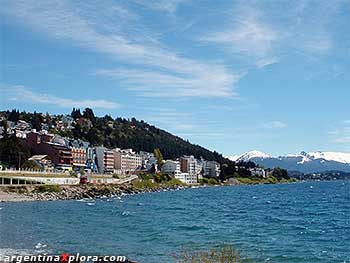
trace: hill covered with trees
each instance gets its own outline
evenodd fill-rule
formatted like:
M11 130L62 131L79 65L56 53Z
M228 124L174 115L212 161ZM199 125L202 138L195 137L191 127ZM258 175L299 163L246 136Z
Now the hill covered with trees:
M174 159L182 155L193 155L197 158L202 157L207 160L215 160L221 164L233 162L215 151L211 151L199 145L194 144L170 133L147 123L142 120L119 118L112 118L109 114L102 117L96 117L92 109L87 108L83 111L74 108L70 115L52 115L39 113L21 112L17 110L8 111L4 111L0 113L3 118L9 121L16 122L19 120L23 120L29 123L31 127L40 130L44 127L48 127L49 132L72 138L85 140L94 146L102 145L108 148L131 148L137 151L142 151L153 152L154 149L159 148L165 159ZM67 116L71 117L73 121L71 128L57 129L57 123Z

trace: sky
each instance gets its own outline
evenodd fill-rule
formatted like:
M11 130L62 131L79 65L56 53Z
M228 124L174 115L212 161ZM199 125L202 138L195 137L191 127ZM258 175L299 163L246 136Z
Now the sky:
M70 113L73 107L80 108L91 107L98 116L108 115L141 119L197 144L230 156L252 150L259 150L275 155L305 151L350 151L350 0L247 1L171 0L88 1L2 0L0 12L0 110L16 109L57 114Z

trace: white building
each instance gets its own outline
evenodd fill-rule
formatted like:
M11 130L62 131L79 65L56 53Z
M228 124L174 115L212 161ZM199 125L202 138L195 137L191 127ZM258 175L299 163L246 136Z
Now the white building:
M162 169L162 173L163 172L170 175L174 176L181 173L180 164L180 162L179 161L167 160L163 163Z
M142 162L142 168L148 170L150 170L154 165L157 171L157 160L154 155L155 154L143 151L140 151L139 154L141 156Z
M115 149L114 150L114 169L116 173L121 174L126 174L132 172L133 172L138 169L141 169L142 165L142 156L136 153L131 149L121 149L117 148Z
M202 166L200 164L194 156L184 156L180 158L180 168L182 173L188 173L188 181L190 181L193 183L197 183L198 181L198 177L200 174L202 170Z
M196 184L198 183L198 179L196 175L190 175L189 173L185 173L181 172L176 174L175 173L174 178L179 180L184 183L187 184L191 185L192 184Z
M253 177L254 176L259 177L266 178L266 173L265 169L257 167L255 168L251 168L249 169Z

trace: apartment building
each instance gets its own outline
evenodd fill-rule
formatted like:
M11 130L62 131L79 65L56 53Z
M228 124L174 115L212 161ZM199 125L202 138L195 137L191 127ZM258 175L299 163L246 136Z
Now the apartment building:
M189 175L183 175L184 177L183 181L184 180L190 182L190 184L194 184L198 182L198 176L200 173L202 169L201 164L200 166L196 158L193 157L195 156L182 156L180 159L180 169L182 173L186 173Z
M95 153L98 170L98 172L102 174L105 173L113 173L114 171L115 162L114 157L114 151L110 150L105 147L100 146L95 148Z
M87 159L86 156L86 149L84 148L76 147L72 147L71 149L73 161L73 166L79 168L85 168Z
M220 164L218 162L214 161L204 161L203 164L203 175L206 177L219 177L221 171L220 168Z
M170 175L174 176L181 173L181 168L180 163L179 161L167 160L163 163L162 169L162 173L163 172Z
M113 150L114 154L114 168L116 173L121 174L127 174L133 172L138 169L141 169L142 165L142 157L141 155L136 153L131 149L121 149L117 148Z

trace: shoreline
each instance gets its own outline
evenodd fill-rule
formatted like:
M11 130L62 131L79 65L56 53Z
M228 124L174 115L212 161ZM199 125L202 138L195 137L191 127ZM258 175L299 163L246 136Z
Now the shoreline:
M0 203L11 202L49 201L66 200L94 199L99 198L108 198L145 193L180 190L192 188L194 186L161 186L153 188L147 188L141 189L129 184L103 184L99 185L52 185L20 186L0 186ZM202 188L206 186L198 186Z
M161 184L150 186L146 186L138 187L133 184L128 183L122 184L90 184L80 185L82 184L74 185L50 185L46 184L40 185L0 186L0 203L9 202L20 202L43 201L72 200L107 198L119 197L127 195L168 191L172 191L188 189L225 186L253 185L272 184L283 184L294 183L298 181L280 181L276 183L257 182L251 183L246 183L237 181L232 184L222 184L186 185L171 185Z

